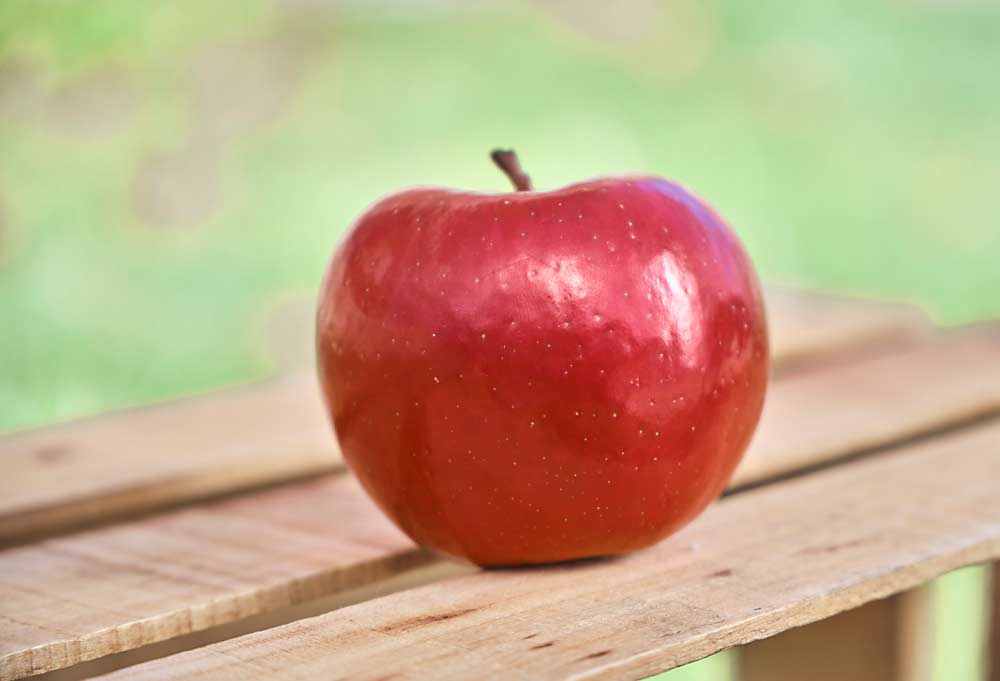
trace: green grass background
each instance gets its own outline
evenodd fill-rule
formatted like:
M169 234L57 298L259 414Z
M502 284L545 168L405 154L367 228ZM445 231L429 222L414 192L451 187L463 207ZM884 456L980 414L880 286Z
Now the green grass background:
M922 305L942 324L1000 316L1000 223L995 206L1000 180L1000 10L987 0L699 1L468 3L447 0L174 2L4 0L0 13L0 430L20 429L259 377L304 354L313 294L329 252L354 217L378 196L411 184L439 184L486 190L506 188L485 154L494 145L516 146L538 186L553 187L598 174L638 171L674 176L706 196L733 222L765 278L813 287L905 299ZM939 583L950 622L968 633L981 574ZM954 641L941 631L946 678L975 678L966 635ZM725 678L729 661L721 655L673 674L678 678Z

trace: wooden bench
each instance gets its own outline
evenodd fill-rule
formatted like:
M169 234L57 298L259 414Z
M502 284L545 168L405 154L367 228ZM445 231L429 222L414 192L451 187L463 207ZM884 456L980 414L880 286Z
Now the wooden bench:
M951 569L1000 559L1000 325L936 331L910 307L771 289L768 293L774 349L774 377L760 428L725 497L682 532L650 550L626 557L539 568L483 571L441 561L414 546L377 511L342 467L310 376L304 375L0 438L0 681L37 674L72 680L118 669L112 676L148 678L542 679L641 679L737 645L741 679L927 679L932 608L922 585ZM993 595L992 679L1000 680L999 597Z

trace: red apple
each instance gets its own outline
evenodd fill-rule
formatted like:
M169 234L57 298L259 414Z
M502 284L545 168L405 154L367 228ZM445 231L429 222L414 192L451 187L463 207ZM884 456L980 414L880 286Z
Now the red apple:
M538 563L623 553L649 546L686 524L721 493L750 440L762 409L769 367L766 321L758 281L745 250L725 222L707 203L682 186L655 176L607 177L551 191L533 191L511 152L495 152L494 158L522 192L489 194L431 188L406 190L383 199L363 214L334 254L322 285L316 325L320 382L344 457L370 495L397 525L420 545L486 566Z

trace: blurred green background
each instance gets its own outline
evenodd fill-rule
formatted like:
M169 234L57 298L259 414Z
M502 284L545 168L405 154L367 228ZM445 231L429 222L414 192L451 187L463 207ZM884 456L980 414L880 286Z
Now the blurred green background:
M1000 6L990 0L757 0L466 2L443 0L176 2L3 0L0 14L0 430L19 429L251 379L309 361L313 298L326 258L354 216L381 195L414 183L488 190L507 188L485 155L494 145L515 146L540 189L607 173L642 171L678 178L710 199L740 232L764 278L818 288L906 299L923 305L942 324L1000 315L1000 224L994 204L1000 184ZM949 678L973 678L977 668L961 650L966 637L945 647ZM976 592L980 575L939 584L954 606ZM725 678L726 657L718 657L670 677ZM974 606L945 608L956 621L969 622Z

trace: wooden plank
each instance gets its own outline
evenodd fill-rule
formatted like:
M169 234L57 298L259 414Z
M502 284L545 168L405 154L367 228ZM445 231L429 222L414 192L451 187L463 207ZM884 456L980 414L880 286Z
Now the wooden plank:
M65 530L224 493L327 472L340 466L339 453L323 411L314 378L304 375L217 394L128 411L66 425L6 437L0 441L0 459L5 474L0 479L0 546L57 530Z
M133 522L94 530L0 552L0 678L9 679L50 670L232 622L383 579L430 562L430 555L418 550L365 497L352 477L344 475L291 484L245 496L186 508Z
M688 528L658 547L622 558L529 569L486 571L387 596L312 618L154 661L106 677L137 679L235 679L264 676L273 679L340 677L409 679L426 677L429 669L438 680L496 677L544 679L632 679L666 670L731 646L764 638L912 588L950 569L1000 557L1000 495L996 495L996 473L1000 468L1000 424L994 423L724 499Z
M805 678L811 681L896 681L900 679L897 649L899 614L899 595L869 603L863 606L805 626L792 629L773 637L754 642L739 649L738 676L740 681L798 681Z
M172 580L183 574L197 582L201 577L191 564L191 554L200 554L195 565L227 562L230 543L251 546L257 552L247 559L263 564L274 563L270 547L300 546L299 524L329 542L356 527L383 527L387 524L353 484L302 484L245 495L213 506L203 514L197 506L118 526L0 553L0 574L27 575L37 596L46 598L46 608L0 592L0 611L27 629L5 651L37 669L53 668L246 617L245 610L218 608L213 604L235 596L260 600L262 608L282 607L288 599L271 602L269 595L278 585L256 573L246 574L246 581L220 586L216 592L189 591L176 596ZM985 328L973 333L942 337L940 343L863 362L860 371L842 367L785 377L775 382L762 430L767 436L756 440L736 484L744 485L856 453L857 448L909 438L944 419L962 420L1000 404L1000 331ZM118 574L104 569L99 558L124 537L158 537L165 527L197 517L200 531L184 551L156 553L154 562L164 574L144 574L144 601L119 613ZM294 599L318 598L337 589L355 587L354 577L368 573L353 566L353 552L319 555L310 552L299 563L289 554L281 579L290 584L314 584L316 589L295 591ZM68 584L77 592L100 594L110 615L87 620L91 626L65 630L60 622L72 616L58 608ZM259 516L288 522L268 529L268 543L258 547L260 531L254 524L242 529L228 520L232 509L255 509ZM399 542L385 547L382 563L402 571L414 549L396 533ZM86 576L69 583L58 559L68 541L76 556L91 556L91 562L73 564L73 574ZM157 627L134 639L118 634L140 622L157 622ZM197 612L212 611L212 619L195 618L192 624L166 626L170 618L187 623L186 611ZM930 415L920 404L926 393L941 399ZM812 450L799 434L804 431L816 440ZM899 387L895 391L873 390L871 384ZM372 553L362 553L358 561L375 560ZM150 539L155 544L170 547L172 543ZM794 389L781 389L785 382L794 382ZM79 654L66 655L64 649L80 650Z
M985 653L986 657L986 674L988 681L1000 681L1000 562L994 562L990 571L990 597L987 634Z
M934 681L935 640L935 628L934 585L926 584L902 594L898 597L897 640L896 647L900 681Z
M746 457L734 475L731 485L737 488L844 457L848 452L860 452L1000 412L1000 326L983 325L977 328L944 334L925 344L867 358L849 364L825 366L809 372L785 376L771 383L761 422Z
M311 372L247 387L168 404L127 411L47 429L0 437L0 456L5 474L0 480L0 546L214 496L328 472L340 466L339 455L321 406ZM779 365L787 358L797 361L884 338L890 340L915 332L921 318L912 308L768 289L774 360Z
M775 369L779 372L797 368L813 362L819 357L831 354L869 353L876 349L898 345L927 331L928 325L926 316L913 306L869 299L840 297L769 285L765 290Z
M930 587L925 585L904 593L872 602L855 609L750 644L738 650L739 681L797 681L804 678L814 681L928 681L931 624L929 601Z

